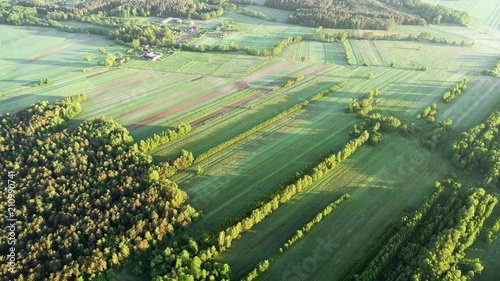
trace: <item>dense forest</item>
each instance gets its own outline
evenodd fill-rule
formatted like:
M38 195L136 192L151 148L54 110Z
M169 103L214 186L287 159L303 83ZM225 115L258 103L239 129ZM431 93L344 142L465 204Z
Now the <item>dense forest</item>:
M82 94L61 100L52 105L45 101L34 104L16 114L0 116L0 173L2 179L7 179L15 192L1 201L2 208L7 210L7 204L13 203L15 210L9 214L17 220L15 245L10 246L1 242L0 249L5 254L10 247L15 247L17 258L17 271L11 275L3 266L1 280L70 280L82 276L86 278L118 266L128 259L139 256L168 236L187 228L189 223L199 215L191 206L183 204L188 196L171 181L163 179L157 171L162 169L153 165L151 156L142 153L125 128L111 120L103 117L83 122L73 130L66 129L65 121L74 117L82 110L78 102L86 100L86 96ZM6 211L0 215L1 225L8 225ZM193 157L183 152L182 157ZM6 264L3 254L1 264Z
M469 22L470 18L469 14L465 12L461 12L439 5L437 6L419 1L411 0L368 0L362 1L350 0L267 0L266 5L273 8L295 11L295 14L289 18L289 22L309 26L321 26L331 28L372 29L379 29L386 30L390 29L396 25L424 25L427 23L439 24L441 22L455 23L465 25Z

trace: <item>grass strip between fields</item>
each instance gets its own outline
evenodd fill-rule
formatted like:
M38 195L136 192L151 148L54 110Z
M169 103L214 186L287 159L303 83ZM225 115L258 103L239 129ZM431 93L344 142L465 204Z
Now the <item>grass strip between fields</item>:
M311 102L319 99L325 95L338 90L347 84L347 81L343 81L338 84L330 88L319 93L307 100L297 104L267 120L236 136L218 145L199 155L196 159L194 163L198 163L215 154L219 152L238 141L264 128L290 114L300 109Z
M337 153L332 153L325 159L315 167L309 171L309 173L299 178L296 182L285 187L260 207L252 210L251 214L241 220L223 231L219 232L218 239L218 244L220 252L231 246L232 240L239 238L241 233L248 231L254 226L263 220L282 205L289 201L293 197L311 185L325 174L334 169L336 165L346 159L362 145L368 141L370 135L366 130L357 138L352 140L344 146L342 150ZM209 236L207 239L213 238Z

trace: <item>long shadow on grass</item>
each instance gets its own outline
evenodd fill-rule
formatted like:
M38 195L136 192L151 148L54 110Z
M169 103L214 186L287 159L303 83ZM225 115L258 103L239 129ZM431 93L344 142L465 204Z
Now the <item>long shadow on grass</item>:
M0 98L1 103L0 108L0 114L10 113L12 114L18 111L23 109L28 106L39 101L48 101L52 103L56 100L64 97L59 96L35 94L28 94L18 95L12 94L14 95L8 95L4 97Z

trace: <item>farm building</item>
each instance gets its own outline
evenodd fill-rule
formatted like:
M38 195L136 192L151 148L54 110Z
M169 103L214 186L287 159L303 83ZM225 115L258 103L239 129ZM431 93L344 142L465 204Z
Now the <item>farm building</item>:
M227 32L223 32L221 36L223 38L227 36L229 34Z
M125 62L125 59L123 58L118 58L115 60L118 64L119 63Z
M142 55L142 59L152 61L152 62L156 61L162 57L162 53L158 52L147 52Z

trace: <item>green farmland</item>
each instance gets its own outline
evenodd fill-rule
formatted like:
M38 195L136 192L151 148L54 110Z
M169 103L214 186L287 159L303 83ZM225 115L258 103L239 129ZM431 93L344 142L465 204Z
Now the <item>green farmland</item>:
M2 255L1 280L155 281L178 280L337 280L497 280L499 274L500 196L500 133L500 4L493 0L463 1L424 0L442 7L396 0L314 2L314 7L303 1L224 1L164 0L131 4L126 1L22 2L8 0L0 3L0 168L6 191L1 201L7 211L15 200L17 211L0 214L0 221L7 225L11 216L16 218L16 273L11 273L9 260ZM418 24L385 27L390 12ZM88 27L85 32L71 33L61 26ZM333 19L338 28L319 28L319 21L330 26Z

